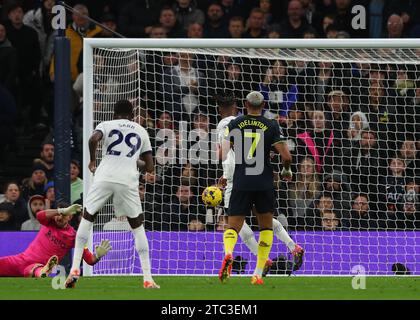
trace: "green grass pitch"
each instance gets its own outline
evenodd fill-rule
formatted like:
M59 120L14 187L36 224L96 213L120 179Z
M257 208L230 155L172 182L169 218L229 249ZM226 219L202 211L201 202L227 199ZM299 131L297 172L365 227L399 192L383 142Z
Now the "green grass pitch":
M216 277L189 277L181 276L173 277L156 276L155 281L161 285L161 289L147 290L142 288L141 277L129 277L91 277L81 278L74 289L56 290L52 289L52 278L39 279L29 278L0 278L0 299L105 299L176 300L189 299L207 300L218 299L239 300L302 299L420 299L420 277L366 277L366 290L352 290L352 277L266 277L264 286L251 286L249 277L232 277L227 284L221 284Z

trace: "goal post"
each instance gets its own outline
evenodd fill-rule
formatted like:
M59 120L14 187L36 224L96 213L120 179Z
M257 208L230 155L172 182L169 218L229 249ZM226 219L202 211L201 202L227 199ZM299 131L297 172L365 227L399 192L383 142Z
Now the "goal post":
M266 101L265 115L278 121L287 139L294 161L294 182L286 184L279 181L280 161L274 158L277 205L275 216L288 230L292 238L306 249L305 263L297 275L350 275L362 271L369 275L392 275L397 270L409 269L411 274L420 275L420 166L420 140L418 134L420 114L420 43L415 39L84 39L83 64L83 107L84 111L83 170L84 197L92 182L92 175L87 169L89 161L88 139L98 122L112 119L112 106L118 99L128 99L134 103L135 119L143 124L151 135L157 171L153 177L143 177L141 184L144 189L142 201L149 244L153 275L216 275L223 255L223 245L220 218L221 208L206 208L201 201L201 192L205 186L214 185L221 174L221 165L214 159L215 129L219 119L214 97L227 92L236 97L239 110L243 112L243 99L250 90L262 91ZM84 266L84 275L114 275L141 274L141 269L127 221L113 219L113 209L110 201L98 216L90 244L92 248L102 239L110 239L114 249L94 267ZM270 257L276 261L273 274L283 274L291 259L286 246L275 238ZM234 254L238 257L236 274L250 274L256 260L240 239ZM177 192L185 191L182 186L186 186L191 197L185 204ZM259 237L254 218L249 223Z

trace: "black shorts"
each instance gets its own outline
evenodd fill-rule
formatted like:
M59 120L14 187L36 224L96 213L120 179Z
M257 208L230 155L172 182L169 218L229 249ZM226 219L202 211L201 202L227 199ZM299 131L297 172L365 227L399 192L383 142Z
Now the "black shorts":
M276 198L274 189L263 190L261 191L237 190L233 189L229 203L228 216L246 216L250 214L253 206L255 206L257 213L273 213L275 209Z

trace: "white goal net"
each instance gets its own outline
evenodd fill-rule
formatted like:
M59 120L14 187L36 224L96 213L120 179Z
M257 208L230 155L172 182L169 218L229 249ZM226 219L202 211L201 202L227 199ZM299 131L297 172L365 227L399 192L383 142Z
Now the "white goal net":
M87 169L87 140L97 123L113 118L113 104L120 99L129 99L135 107L135 120L147 129L151 138L155 160L155 174L140 174L139 191L142 200L154 274L217 274L223 255L223 229L222 208L207 208L201 202L201 194L205 187L216 184L223 172L214 155L215 129L220 120L216 100L235 98L239 113L244 113L244 97L252 90L260 91L266 99L264 115L278 122L286 137L293 159L293 181L287 183L278 178L282 163L277 155L273 159L277 205L275 216L289 232L290 236L306 250L305 260L297 275L350 275L361 270L370 275L390 275L396 273L420 274L420 129L420 48L416 42L383 41L383 47L356 44L358 40L326 41L322 42L268 40L238 43L234 41L199 42L202 48L195 41L95 40L85 39L84 80L84 156ZM114 219L111 201L98 216L94 229L93 244L104 238L111 239L113 249L93 270L93 274L139 274L141 269L127 221ZM247 274L253 271L256 259L239 239L235 252L234 274ZM270 257L274 262L272 274L284 274L291 259L286 246L275 238ZM259 238L255 217L250 216L246 220ZM91 181L89 170L84 170L85 193Z

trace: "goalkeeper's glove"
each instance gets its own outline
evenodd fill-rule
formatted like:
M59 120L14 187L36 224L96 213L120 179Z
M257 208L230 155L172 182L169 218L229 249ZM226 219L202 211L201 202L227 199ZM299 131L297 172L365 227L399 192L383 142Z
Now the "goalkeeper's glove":
M289 168L287 169L283 167L283 168L281 172L281 176L283 180L290 181L292 180L292 175L293 177L292 170Z
M110 244L109 240L103 240L99 246L98 244L95 248L95 255L98 260L100 259L108 253L112 248Z
M74 204L66 208L59 208L57 209L58 213L65 216L72 215L77 214L75 213L81 212L82 208L84 208L80 205L78 204Z

